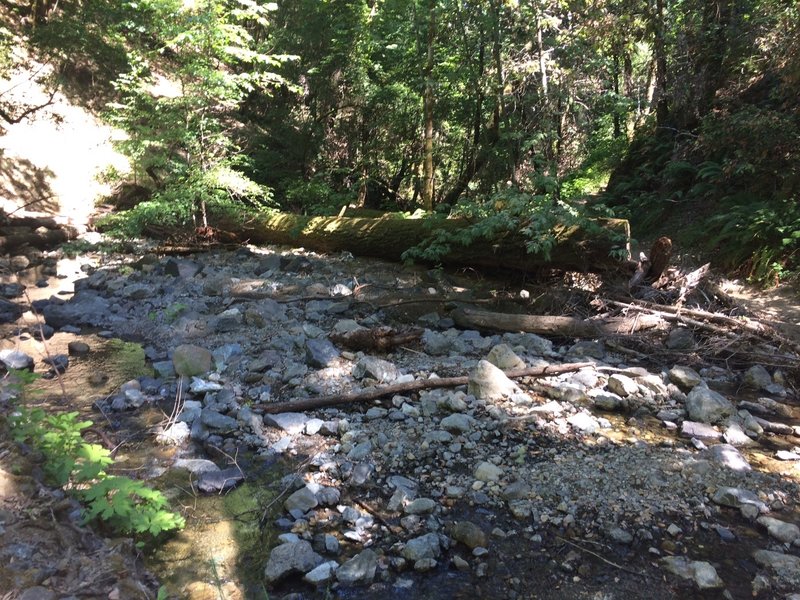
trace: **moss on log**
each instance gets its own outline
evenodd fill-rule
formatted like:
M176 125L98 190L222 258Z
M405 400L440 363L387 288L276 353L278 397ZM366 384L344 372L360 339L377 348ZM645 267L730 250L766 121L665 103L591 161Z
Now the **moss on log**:
M300 246L313 250L328 253L346 251L359 255L399 261L404 251L422 242L440 230L455 233L470 225L466 221L438 218L416 219L327 217L310 217L288 214L277 214L238 228L244 238L253 243L264 243ZM570 226L559 227L554 231L556 242L548 257L526 252L522 236L510 236L497 240L477 240L467 247L455 246L438 261L448 265L507 269L526 272L542 268L588 272L598 272L621 269L624 263L612 255L612 251L622 249L627 256L627 244L629 237L629 226L627 220L610 219L596 222L599 226L597 232L589 233L581 228Z

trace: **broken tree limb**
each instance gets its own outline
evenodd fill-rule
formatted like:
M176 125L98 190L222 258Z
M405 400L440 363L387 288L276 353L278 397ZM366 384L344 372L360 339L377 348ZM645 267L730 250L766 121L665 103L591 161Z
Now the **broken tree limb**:
M264 411L269 414L302 411L342 404L355 403L373 400L386 396L428 389L435 389L467 385L469 381L469 376L429 379L369 388L356 392L323 396L265 405L263 405ZM594 363L584 362L582 363L571 363L505 371L505 375L511 379L525 377L542 377L575 371L582 368L594 366Z
M625 335L639 331L656 327L664 321L655 315L644 315L640 317L619 317L594 320L562 316L505 314L461 307L452 312L451 316L457 325L464 328L483 330L534 333L534 334L567 337L591 338L605 336Z
M721 326L722 325L760 337L764 339L776 342L800 355L800 345L793 341L781 335L776 331L760 322L749 319L737 318L717 313L713 313L697 309L689 309L673 306L649 304L632 304L615 301L606 301L607 305L630 310L634 310L658 316L669 321L677 321L696 328L710 331L728 337L737 337L736 333Z
M399 262L403 252L440 232L457 234L471 225L469 221L434 217L415 219L326 217L310 217L283 213L260 219L241 226L221 225L228 229L236 228L241 238L252 243L283 244L324 252L348 251L356 255L375 257ZM526 239L518 235L499 236L495 239L475 239L468 248L453 242L449 251L438 260L443 264L462 266L497 268L526 272L541 268L588 272L618 271L625 268L627 264L612 256L613 251L627 255L629 228L627 220L607 219L596 222L596 231L589 232L576 226L558 226L553 229L555 244L547 256L526 252Z

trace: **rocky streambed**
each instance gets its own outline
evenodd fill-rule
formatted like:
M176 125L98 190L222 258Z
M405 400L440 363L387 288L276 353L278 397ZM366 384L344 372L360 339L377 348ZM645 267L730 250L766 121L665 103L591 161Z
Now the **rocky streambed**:
M98 334L141 342L153 372L91 399L102 419L112 424L139 417L163 448L135 472L168 491L190 519L190 528L168 543L151 563L176 597L209 598L419 597L556 598L800 597L800 405L784 374L763 363L735 372L718 365L704 365L690 347L684 360L663 364L618 353L602 340L550 340L534 335L457 330L445 311L453 297L461 303L498 301L498 283L354 258L268 248L247 248L180 257L144 256L102 264L88 257L70 266L86 276L75 281L74 292L50 296L44 280L25 297L12 281L5 288L3 362L44 371L60 368L70 378L69 354L50 356L44 365L34 338L69 333L91 353ZM468 374L469 385L395 395L377 400L301 412L270 413L271 404L382 385ZM413 326L424 329L418 341L383 353L348 350L330 341L364 328ZM588 362L588 366L556 376L508 379L505 369ZM46 323L41 329L22 313L29 299ZM526 296L527 290L505 289L508 296Z

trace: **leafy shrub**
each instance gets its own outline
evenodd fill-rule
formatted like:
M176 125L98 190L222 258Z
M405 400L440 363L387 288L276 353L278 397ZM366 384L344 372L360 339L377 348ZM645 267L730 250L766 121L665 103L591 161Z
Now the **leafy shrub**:
M19 408L11 418L12 434L18 442L29 441L44 457L44 471L50 482L60 487L68 487L86 506L84 517L86 522L98 519L120 534L132 534L140 538L153 538L161 533L182 528L186 522L179 514L169 511L166 498L161 492L150 488L142 482L125 477L109 475L105 470L113 465L113 459L108 450L99 445L84 442L81 432L91 426L93 422L78 420L78 412L47 415L44 410Z
M607 235L608 232L580 214L575 208L564 202L554 202L550 194L530 195L513 187L482 201L464 201L454 208L451 216L468 220L471 224L467 227L454 232L436 228L435 218L431 220L432 234L425 242L406 251L403 255L404 260L421 260L429 262L436 262L449 253L454 246L467 246L480 239L498 241L514 236L520 236L527 252L549 259L550 253L557 241L557 226L580 226L595 235Z

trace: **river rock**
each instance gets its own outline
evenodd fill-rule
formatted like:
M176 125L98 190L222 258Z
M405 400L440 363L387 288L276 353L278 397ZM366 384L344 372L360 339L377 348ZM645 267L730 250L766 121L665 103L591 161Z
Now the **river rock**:
M374 578L377 566L377 555L372 549L366 549L361 552L340 566L336 571L336 577L339 582L344 584L351 585L366 584L371 582Z
M457 541L462 543L472 550L478 547L485 547L487 542L486 535L479 526L469 521L460 521L453 524L449 532L450 537Z
M308 541L303 540L298 542L283 544L273 549L268 560L264 573L266 580L270 583L274 583L294 573L307 573L324 562L323 557L316 553Z
M30 356L21 351L13 349L0 350L0 362L2 362L6 369L25 370L33 371L34 365L34 359Z
M686 402L686 407L690 420L706 423L718 423L735 413L735 409L732 403L722 395L706 387L697 385L688 395Z
M520 390L517 385L511 380L499 369L491 363L485 360L481 360L475 368L471 370L469 374L468 393L473 395L477 398L483 400L499 400L505 397L509 397Z
M448 431L454 434L458 434L467 432L471 430L473 426L473 419L467 415L459 413L455 413L443 418L440 422L440 427L444 430Z
M433 512L437 505L436 501L429 498L417 498L406 505L403 511L407 514L413 515L428 514Z
M591 415L585 412L580 412L568 417L567 421L573 428L582 433L588 435L596 433L600 427L599 422Z
M0 283L0 297L4 298L9 299L15 298L21 296L26 288L24 285L17 283Z
M172 361L176 375L187 377L202 375L210 371L212 366L213 357L211 351L196 345L184 344L176 347L173 352Z
M757 443L745 433L741 426L737 423L731 423L726 428L723 437L727 444L737 447L749 446Z
M682 390L688 392L703 381L701 376L693 369L687 366L675 365L668 373L669 380L676 385Z
M220 471L220 469L216 464L209 460L205 459L188 459L178 458L173 464L173 468L183 469L187 470L193 474L200 474L204 472L212 472Z
M639 387L637 383L631 378L621 374L615 373L609 377L607 385L609 391L621 397L627 397L638 393Z
M427 558L438 558L441 554L441 549L439 536L435 533L429 533L422 536L409 540L401 553L404 558L410 561L416 561Z
M752 506L756 508L758 512L765 513L769 510L765 503L760 500L756 494L746 489L731 487L720 487L712 496L712 501L721 505L740 509L745 506Z
M332 364L339 356L339 352L333 344L329 340L322 338L307 339L305 344L306 352L306 363L313 368L325 368Z
M490 481L497 481L502 477L503 471L501 468L489 462L485 461L479 464L475 469L474 474L474 478L479 481L489 482Z
M493 347L487 355L486 360L502 370L522 369L526 367L525 362L506 344L500 344Z
M719 577L715 569L710 563L703 561L692 561L684 557L678 556L669 556L661 559L661 563L668 571L685 579L689 579L693 581L699 590L707 590L718 589L724 587L724 583Z
M335 572L339 565L336 561L327 561L308 572L303 578L303 580L312 585L319 586L333 580L335 576Z
M352 371L353 378L361 380L365 377L370 377L380 382L388 383L396 380L399 376L399 372L396 366L391 362L375 357L369 356L365 356L357 362Z
M673 350L689 350L695 348L696 342L693 332L689 328L683 327L676 327L671 329L665 342L666 347Z
M85 325L98 327L106 325L108 321L107 316L110 311L110 302L93 291L89 290L80 290L75 293L70 301L62 304L52 302L45 305L41 312L47 324L57 329L67 325Z
M238 428L238 423L236 419L209 408L202 409L200 419L202 423L208 427L225 432L235 432Z
M681 425L681 434L687 437L699 439L712 440L712 441L722 439L722 433L710 425L703 423L699 423L692 421L683 421Z
M21 306L4 298L0 298L0 323L14 323L24 312Z
M714 463L719 464L732 470L742 472L751 471L752 468L746 458L741 454L737 448L729 444L716 444L703 453Z
M82 341L75 340L68 343L68 354L74 356L83 356L87 355L90 351L90 346L86 343Z
M743 378L743 382L745 386L759 390L765 390L773 384L772 377L763 365L754 365L745 372Z
M190 438L190 426L185 422L179 421L166 428L165 430L157 434L156 439L157 442L164 445L181 445Z
M595 407L599 409L612 412L625 410L627 407L627 401L618 395L614 393L597 390L592 390L589 395L592 400Z
M766 528L770 536L785 544L790 544L800 538L800 528L796 525L782 521L778 519L766 516L762 516L757 519L758 523Z
M214 471L206 471L201 473L197 483L197 486L200 491L207 493L217 493L226 491L233 488L244 479L244 475L238 467L230 467L226 469Z
M753 556L756 562L762 567L770 570L777 574L780 579L796 589L800 586L800 557L793 555L762 549L754 552Z
M297 490L288 497L284 502L284 508L290 513L298 509L301 513L305 513L314 508L319 504L316 494L307 485Z
M265 424L278 428L292 435L301 434L304 430L305 426L309 419L304 413L287 412L286 413L270 414L266 414L264 417Z

